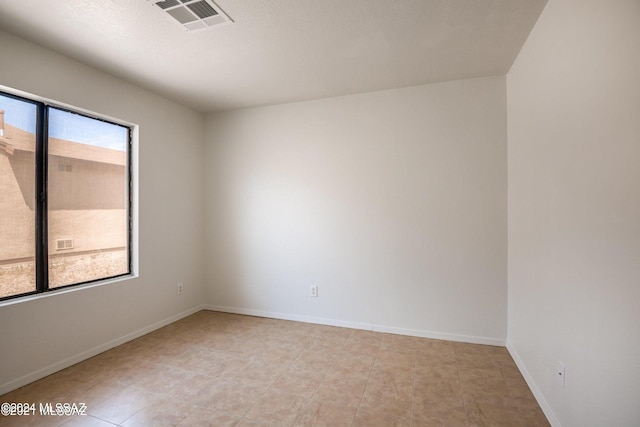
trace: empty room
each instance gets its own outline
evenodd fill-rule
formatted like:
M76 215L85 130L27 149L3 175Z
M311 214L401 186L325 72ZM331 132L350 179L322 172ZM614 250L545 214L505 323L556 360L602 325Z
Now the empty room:
M366 426L470 426L640 427L640 0L64 0L1 0L0 13L0 426Z

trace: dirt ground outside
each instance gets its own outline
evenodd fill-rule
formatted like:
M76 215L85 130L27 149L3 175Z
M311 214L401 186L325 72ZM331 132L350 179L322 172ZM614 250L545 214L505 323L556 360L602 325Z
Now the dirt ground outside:
M127 249L112 250L52 257L49 261L49 287L53 288L76 283L80 283L127 273L128 269ZM0 297L15 295L35 291L35 262L27 261L0 265Z

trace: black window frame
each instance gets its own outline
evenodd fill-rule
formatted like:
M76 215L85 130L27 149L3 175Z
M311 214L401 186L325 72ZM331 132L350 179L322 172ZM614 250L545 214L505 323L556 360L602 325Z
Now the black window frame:
M102 117L95 113L88 113L72 107L65 106L46 100L29 98L23 95L19 95L0 89L0 96L11 98L34 105L36 109L35 144L35 181L34 202L35 240L35 291L0 297L0 303L19 298L41 295L84 285L101 282L134 275L133 257L133 234L134 230L133 217L133 195L134 191L133 156L134 125L116 121ZM49 268L48 201L48 164L49 160L48 151L48 116L51 108L126 128L127 132L126 163L125 169L126 173L128 197L126 201L127 229L127 272L117 275L50 288L49 283Z

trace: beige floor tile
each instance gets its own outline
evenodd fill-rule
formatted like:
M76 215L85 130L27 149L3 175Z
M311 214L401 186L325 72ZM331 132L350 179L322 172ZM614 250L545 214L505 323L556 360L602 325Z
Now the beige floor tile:
M374 365L375 357L370 355L356 355L346 356L342 355L336 359L327 373L327 377L354 377L367 379L369 376Z
M209 349L224 350L230 349L237 345L241 338L238 337L231 333L226 334L212 334L202 339L198 344L202 347Z
M463 378L461 375L460 384L461 385L463 394L468 397L483 397L502 398L509 397L511 393L504 379L491 377Z
M209 376L232 377L241 372L248 366L251 361L251 356L227 351L229 352L220 352L216 354L214 358L207 363L202 365L198 372Z
M459 373L457 367L454 365L443 364L423 365L419 365L417 363L415 375L416 382L438 382L459 380Z
M501 348L495 351L493 355L494 360L496 365L501 367L508 368L517 369L516 365L513 359L509 353L506 348Z
M294 394L283 394L277 391L268 390L244 416L245 420L259 421L269 423L272 425L292 425L296 420L309 400Z
M296 422L294 426L305 427L318 427L322 426L327 427L342 427L351 426L357 412L357 407L343 405L336 403L314 398L305 408Z
M210 389L203 390L201 398L197 401L197 405L238 417L242 417L259 399L267 387L261 384L235 381L225 381L216 384L212 384Z
M364 410L368 413L377 412L382 412L390 416L397 417L410 418L413 398L413 389L411 381L403 382L393 382L381 380L370 380L367 385L359 409Z
M56 373L49 377L45 378L46 379L53 377L56 381L66 380L73 381L79 383L91 384L95 384L97 381L93 379L90 375L86 375L82 364L77 364Z
M112 369L112 373L111 380L123 385L129 386L155 376L157 372L155 364L148 362L147 363L136 365L122 363L116 364Z
M70 396L69 402L80 403L84 403L88 409L93 408L103 401L127 388L127 387L115 382L111 380L106 380L95 385L89 389L80 391Z
M390 334L383 334L382 340L380 344L380 351L388 351L402 353L415 353L417 350L417 344L420 340L419 338L407 336Z
M197 408L177 425L181 427L232 427L236 426L240 419L220 412L202 408Z
M273 425L266 421L256 421L252 420L242 419L236 425L236 427L274 427ZM274 426L277 427L289 427L284 425L282 426Z
M133 387L156 393L168 393L176 387L184 383L188 383L198 375L194 373L180 368L159 364L152 367L150 372L147 373L131 384Z
M417 370L420 370L426 368L450 366L456 367L458 365L456 357L453 353L449 352L439 352L436 350L431 350L427 352L417 352L415 360L415 366Z
M526 409L519 409L519 412L526 427L549 427L550 425L543 412L539 407L534 407Z
M414 399L435 400L442 398L459 398L462 396L463 390L460 384L456 379L450 380L433 381L431 380L423 382L417 379L414 383Z
M60 426L62 427L112 427L116 425L96 418L89 415L83 416L77 416L67 421Z
M287 341L279 341L274 340L269 342L267 350L259 355L259 359L260 359L266 362L276 363L282 366L287 366L296 359L301 352L305 350L305 346L300 343L294 343Z
M283 394L294 394L299 396L304 399L310 399L316 391L324 378L325 374L321 372L317 372L309 370L288 369L277 379L271 387L270 390L276 391Z
M55 374L44 379L26 386L23 391L25 393L23 398L28 402L70 402L70 397L82 392L89 390L93 385L88 383L69 378L58 378Z
M468 422L469 426L496 427L520 427L526 425L516 408L504 407L500 405L486 404L477 402L472 406L466 408Z
M458 427L467 425L467 414L462 399L451 396L446 397L437 397L430 399L414 398L412 417L412 426L445 426Z
M379 349L374 365L377 367L397 369L415 369L416 363L416 352L398 352L385 349Z
M519 395L514 395L516 396L510 394L509 398L520 410L527 411L535 409L540 409L540 408L532 393L529 390L528 394L523 393L522 392L523 396Z
M359 342L351 342L349 341L343 346L341 351L344 353L348 353L354 355L363 355L376 356L378 352L379 348L379 344L374 344Z
M461 368L490 368L499 367L495 360L495 355L500 353L496 349L497 347L482 345L478 345L462 343L454 343L453 345L456 364Z
M327 341L320 338L316 338L310 337L309 341L307 344L299 354L299 357L303 353L309 354L310 353L316 355L321 356L326 359L331 360L335 359L337 354L341 351L344 345L344 339L338 340L337 341L333 340Z
M215 384L220 382L220 378L199 374L197 374L189 380L181 383L166 393L163 393L163 397L167 397L178 401L189 402L194 404L198 402L206 392L212 388Z
M360 408L355 418L354 417L353 427L411 427L411 419L407 417L394 416L388 412L383 408L376 409L364 408Z
M488 394L481 396L464 396L464 403L467 414L468 421L471 426L524 426L524 421L517 406L513 400L507 396L494 395Z
M241 381L245 380L267 384L271 384L283 373L287 366L278 364L274 362L269 362L260 358L256 358L248 363L244 368L233 373L232 378L235 378ZM226 372L221 376L225 377L228 373Z
M16 403L28 403L33 401L27 399L37 399L38 397L37 393L33 387L36 383L31 383L31 384L21 387L1 396L0 397L2 399L1 402Z
M193 347L191 351L184 355L180 360L179 368L198 374L203 373L202 368L217 362L220 357L215 349L203 347L201 344Z
M332 403L336 405L353 407L354 408L358 407L363 396L367 381L368 380L353 377L335 378L331 378L325 377L315 394L314 398L322 399L323 401Z
M24 416L26 415L19 416L17 415L3 416L0 419L0 425L4 427L58 427L69 420L65 417L51 416L40 416L36 410L35 415Z
M379 347L384 337L384 334L376 332L360 330L353 330L349 336L346 342L366 344L374 346Z
M398 383L413 382L415 377L415 371L413 368L405 367L396 367L384 365L380 365L376 363L373 367L369 379L371 381L385 381L391 383Z
M0 397L0 401L45 402L86 402L90 417L61 418L57 417L0 418L1 426L30 426L57 427L63 423L102 427L118 424L128 427L135 425L226 426L379 426L549 426L548 422L507 350L503 347L470 344L231 314L202 311L53 375Z
M145 407L153 405L157 402L158 396L143 390L128 387L123 390L111 396L94 407L87 410L88 414L98 418L115 424L119 424L123 422Z
M500 370L504 378L507 379L511 378L518 379L524 381L524 379L521 374L517 367L506 367L500 366Z
M416 349L418 353L423 354L441 354L445 355L454 353L454 343L448 341L431 339L424 338L418 340L416 344Z
M336 357L334 353L329 352L325 353L316 352L309 350L305 350L299 354L299 355L289 366L290 369L303 370L326 373L331 367Z
M160 399L139 411L122 423L122 427L167 427L176 426L192 413L196 407L192 405L179 400L166 398Z
M457 354L455 354L455 362L457 366L461 368L474 369L478 368L483 369L495 367L496 365L492 356L491 355Z
M459 377L461 382L469 380L482 379L487 379L504 380L503 374L500 368L495 367L481 368L472 368L460 367L458 370Z

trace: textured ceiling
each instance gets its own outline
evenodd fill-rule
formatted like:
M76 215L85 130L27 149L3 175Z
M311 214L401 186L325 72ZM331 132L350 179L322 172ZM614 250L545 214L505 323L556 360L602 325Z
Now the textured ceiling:
M547 0L222 0L215 1L235 22L188 33L147 0L0 0L0 29L47 47L204 112L289 102L459 79L506 74Z

